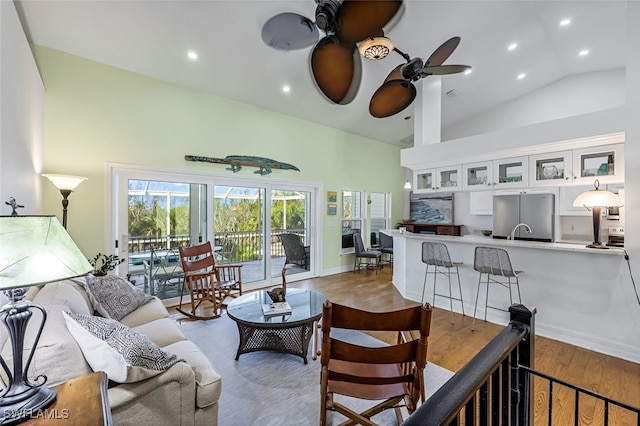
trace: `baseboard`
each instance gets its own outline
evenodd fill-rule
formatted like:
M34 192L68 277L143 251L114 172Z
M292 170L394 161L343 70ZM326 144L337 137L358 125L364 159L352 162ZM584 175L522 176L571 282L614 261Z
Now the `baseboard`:
M637 347L606 339L598 338L590 334L580 333L562 328L536 323L536 335L542 336L548 338L570 344L600 353L630 361L636 363L640 363L640 349Z

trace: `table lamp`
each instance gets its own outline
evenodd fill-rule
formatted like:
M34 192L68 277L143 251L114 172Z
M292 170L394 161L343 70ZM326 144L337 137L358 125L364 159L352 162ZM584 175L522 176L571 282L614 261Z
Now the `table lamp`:
M603 190L599 190L599 180L596 179L594 183L595 189L587 191L579 195L574 201L573 206L578 207L583 206L587 208L591 208L593 217L593 222L594 242L586 246L590 248L607 249L607 248L600 240L600 231L601 209L603 207L612 207L621 206L620 198L615 194L609 191Z
M55 216L0 216L0 290L13 290L24 287L44 284L87 274L92 268L88 261ZM0 392L0 425L12 424L30 416L54 402L56 397L56 391L45 386L47 378L41 374L32 381L26 376L46 320L46 313L44 309L27 301L17 301L12 297L11 301L0 309L0 318L6 327L12 345L13 363L13 372L4 360L0 358L2 367L8 377L8 387ZM23 364L23 353L26 328L35 308L42 312L43 318L30 354Z

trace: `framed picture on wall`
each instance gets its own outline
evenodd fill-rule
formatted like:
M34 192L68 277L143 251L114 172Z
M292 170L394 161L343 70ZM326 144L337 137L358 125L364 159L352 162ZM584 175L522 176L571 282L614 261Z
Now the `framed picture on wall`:
M330 215L336 215L337 213L337 204L328 204L327 207L327 214Z
M336 203L337 201L337 192L335 191L327 191L327 202L330 203Z

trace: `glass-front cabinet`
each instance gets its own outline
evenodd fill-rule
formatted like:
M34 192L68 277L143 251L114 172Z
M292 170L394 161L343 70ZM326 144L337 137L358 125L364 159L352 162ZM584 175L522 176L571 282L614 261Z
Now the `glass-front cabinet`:
M462 189L460 181L461 171L462 167L458 165L453 166L421 170L414 173L414 193L421 193L437 191L456 191Z
M433 169L422 170L414 172L414 179L413 192L418 193L422 193L434 190L436 185L435 184L435 176L436 172L435 168Z
M463 167L463 174L464 178L463 185L463 189L468 190L491 189L493 181L493 162L490 161L478 163L466 164Z
M526 156L519 157L507 158L493 161L493 186L496 188L522 188L528 186L528 157Z
M623 180L624 173L623 144L616 144L603 147L588 148L573 150L573 168L574 174L573 179L573 183L588 184L592 184L596 178L602 183L609 182L619 182Z
M461 172L461 166L450 166L452 167L437 168L437 176L436 189L443 191L456 191L462 189L460 180Z
M529 156L530 175L529 186L546 186L572 182L572 151L559 151L555 152Z

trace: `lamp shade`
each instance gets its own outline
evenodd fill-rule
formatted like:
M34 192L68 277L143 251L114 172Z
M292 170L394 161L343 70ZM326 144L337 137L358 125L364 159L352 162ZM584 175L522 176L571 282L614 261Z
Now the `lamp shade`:
M67 175L55 174L43 174L43 176L49 179L58 189L63 190L68 190L72 191L81 183L88 178L84 177Z
M404 189L412 189L412 188L411 184L409 180L406 180L405 184L404 185Z
M86 274L92 270L91 265L55 216L0 216L0 283L0 289L10 289L46 283L79 276Z
M573 206L578 207L584 206L587 207L614 207L622 205L620 198L615 194L609 191L602 190L596 189L587 191L579 195L574 201Z

